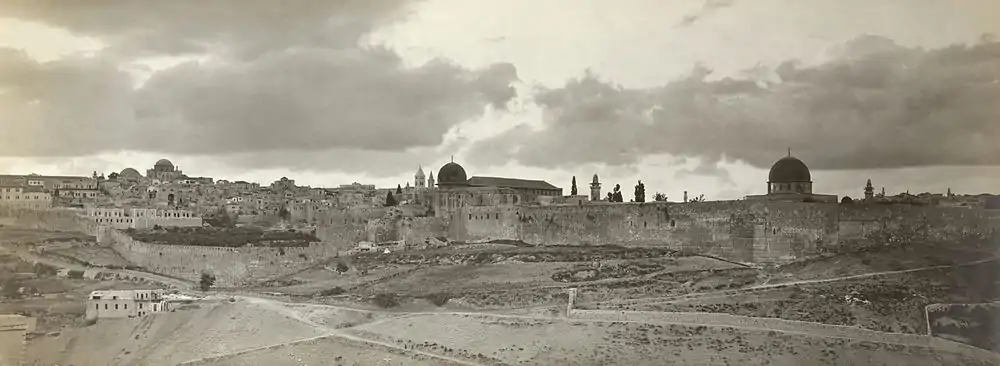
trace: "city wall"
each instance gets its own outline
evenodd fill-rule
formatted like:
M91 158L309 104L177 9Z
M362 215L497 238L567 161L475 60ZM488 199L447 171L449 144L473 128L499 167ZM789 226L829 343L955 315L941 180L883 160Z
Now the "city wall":
M151 272L196 282L200 279L202 273L209 273L216 277L216 287L240 287L249 286L261 281L265 281L309 266L322 259L338 255L340 250L345 250L347 246L339 246L328 243L313 243L306 247L239 247L235 248L177 245L150 244L133 239L127 234L111 227L103 226L96 229L99 241L110 245L131 263Z
M599 245L660 246L712 255L744 263L785 261L866 243L920 240L997 242L1000 225L1000 211L959 208L900 205L733 201L713 201L692 203L668 203L664 202L541 206L492 206L466 207L447 216L447 234L450 239L468 241L517 240L536 245Z

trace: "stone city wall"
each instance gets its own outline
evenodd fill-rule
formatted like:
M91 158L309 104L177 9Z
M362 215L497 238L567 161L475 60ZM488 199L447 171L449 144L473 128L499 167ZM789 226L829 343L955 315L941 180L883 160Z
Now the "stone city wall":
M196 282L200 279L202 273L210 273L216 277L216 287L244 287L307 267L322 259L338 255L343 246L334 245L329 243L313 243L306 247L239 247L235 248L177 245L150 244L133 239L126 233L110 227L101 227L97 235L100 242L109 244L131 263L147 271Z
M1000 236L1000 211L901 205L807 203L803 202L713 201L692 203L670 203L664 202L542 206L481 206L465 207L446 216L447 236L452 239L465 241L518 240L537 245L601 245L660 246L712 255L744 263L786 261L870 242L921 240L995 242Z

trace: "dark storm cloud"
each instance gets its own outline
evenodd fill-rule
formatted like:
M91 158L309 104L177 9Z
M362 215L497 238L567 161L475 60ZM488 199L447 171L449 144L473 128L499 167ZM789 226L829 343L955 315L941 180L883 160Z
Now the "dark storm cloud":
M758 167L768 167L789 148L812 167L822 169L849 169L944 165L1000 165L1000 109L995 106L1000 97L1000 43L988 42L929 50L900 47L888 39L866 35L847 43L843 57L818 66L801 66L789 60L774 70L782 81L775 83L728 79L710 80L708 70L698 67L689 76L654 89L626 89L597 79L592 74L569 82L562 88L540 91L535 101L547 111L543 129L517 128L474 147L472 153L482 155L489 151L481 147L501 142L509 156L529 166L557 167L567 163L601 162L611 164L630 164L647 154L660 153L708 159L740 159ZM495 156L486 160L501 161L506 159Z
M366 151L397 151L439 145L445 132L458 123L479 116L488 105L501 109L516 94L510 83L518 78L511 64L499 64L473 71L438 59L416 68L407 68L395 51L358 44L372 28L400 17L407 9L401 1L304 1L281 5L271 1L203 2L36 2L0 3L0 14L43 22L103 40L110 47L96 57L63 59L39 64L18 51L4 50L0 65L0 106L11 113L0 114L0 124L19 137L0 145L0 156L76 155L128 149L179 154L222 154L269 151L319 151L333 148ZM138 55L176 56L190 53L211 55L208 62L187 62L156 73L138 90L133 90L131 77L118 68Z
M408 14L412 0L299 0L287 3L268 0L179 1L142 0L0 0L0 16L36 21L67 30L77 35L95 37L108 44L116 53L134 54L166 54L211 53L244 58L252 58L268 52L293 47L349 48L356 46L359 37L382 24L398 20Z

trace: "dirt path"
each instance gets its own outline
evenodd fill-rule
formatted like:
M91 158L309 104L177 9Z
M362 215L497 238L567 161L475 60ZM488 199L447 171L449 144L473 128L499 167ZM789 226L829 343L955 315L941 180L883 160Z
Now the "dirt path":
M227 354L217 355L186 361L180 365L189 365L237 355L241 355L314 340L331 337L341 338L350 341L362 343L372 346L391 349L406 354L416 354L433 359L461 365L477 366L481 364L461 359L413 349L407 349L394 344L366 338L342 332L340 329L332 328L310 321L302 317L295 311L285 306L283 302L267 299L248 296L238 296L236 297L252 303L261 305L282 315L324 331L327 334L292 341L279 343L247 350L243 350ZM330 306L331 307L341 309L340 307Z

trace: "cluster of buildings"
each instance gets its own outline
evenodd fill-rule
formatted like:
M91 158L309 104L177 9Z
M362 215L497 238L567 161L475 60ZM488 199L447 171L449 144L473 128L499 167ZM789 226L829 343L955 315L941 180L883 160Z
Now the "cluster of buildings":
M57 206L72 206L86 208L88 217L96 222L120 228L147 228L155 226L200 226L202 217L216 217L224 213L242 224L315 226L324 224L330 212L347 208L385 206L389 195L399 205L424 207L426 214L442 217L463 207L472 206L557 205L580 205L607 202L601 191L602 185L597 174L593 175L589 195L564 195L562 189L542 180L467 175L465 168L453 161L445 164L435 174L418 167L413 180L402 186L382 188L356 182L329 188L298 186L294 180L283 177L266 186L256 183L189 176L167 159L160 159L143 175L135 168L126 168L107 177L95 173L91 176L0 175L0 205L22 208L42 209ZM809 167L790 153L776 161L769 171L765 194L746 196L747 200L837 203L837 195L814 193ZM875 193L870 181L864 192L864 202L898 202L934 205L983 206L984 197L931 194L887 196Z

